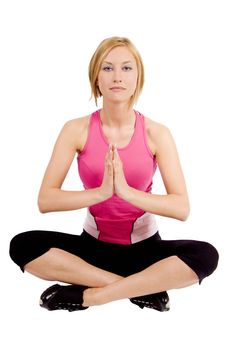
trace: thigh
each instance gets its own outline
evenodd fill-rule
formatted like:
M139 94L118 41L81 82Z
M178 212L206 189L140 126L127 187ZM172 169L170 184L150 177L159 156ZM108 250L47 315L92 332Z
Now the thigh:
M136 270L143 269L161 260L171 256L177 256L191 268L198 276L200 282L207 276L211 274L216 268L218 263L218 253L215 247L213 247L210 243L202 241L192 240L169 240L157 239L153 236L150 240L149 238L146 245L143 244L136 249L132 257L135 262L140 256L140 262L137 261L135 264Z
M81 236L65 233L53 231L35 230L21 233L17 235L11 240L10 245L10 255L12 259L22 270L25 265L31 261L47 252L51 248L59 248L76 255L79 255L84 250L82 246L82 241Z

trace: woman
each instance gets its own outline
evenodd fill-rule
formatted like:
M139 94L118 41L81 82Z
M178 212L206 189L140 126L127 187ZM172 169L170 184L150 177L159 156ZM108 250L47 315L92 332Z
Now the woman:
M64 126L57 140L40 189L38 203L41 212L75 210L87 207L87 214L82 235L72 235L58 232L32 231L19 234L12 239L10 247L11 258L24 270L42 279L67 283L53 285L41 294L40 305L50 310L63 309L71 311L86 309L90 306L102 304L116 300L126 298L141 307L148 307L161 311L169 310L169 298L166 290L185 287L201 281L216 269L218 261L218 253L210 243L190 240L179 240L165 241L160 238L154 214L185 221L189 214L189 202L185 182L174 141L168 129L164 126L144 116L132 108L142 89L144 80L144 70L140 55L134 45L127 38L113 37L102 41L90 61L89 70L89 78L95 101L102 96L104 106L91 115L69 121ZM85 189L81 191L65 191L61 187L77 151L79 173ZM163 195L151 194L152 178L158 165L160 170L167 194Z

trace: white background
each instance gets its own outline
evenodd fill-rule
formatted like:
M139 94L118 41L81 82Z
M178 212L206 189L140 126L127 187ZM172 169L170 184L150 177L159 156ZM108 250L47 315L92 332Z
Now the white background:
M4 349L90 349L181 349L230 349L233 343L230 322L225 317L231 316L232 282L232 225L231 221L232 211L232 128L230 124L232 116L233 70L232 35L233 31L231 1L200 0L188 1L98 1L7 0L0 3L1 63L0 67L1 125L0 131L1 153L1 308L1 342L5 344ZM220 255L219 267L213 275L204 281L202 285L170 292L171 312L165 313L140 309L126 300L91 308L83 312L50 312L38 306L39 295L52 283L37 279L27 273L23 274L8 256L9 241L17 233L35 228L57 230L80 234L86 210L64 213L40 214L37 207L37 196L42 177L58 133L67 120L89 114L96 109L93 101L89 101L90 93L87 72L87 67L92 54L101 40L112 35L128 36L140 51L144 61L146 74L146 84L136 109L169 127L176 141L187 182L191 203L191 214L186 223L158 217L161 235L165 238L191 238L209 241L218 248ZM74 162L65 184L66 189L82 189ZM154 180L153 193L164 192L158 173Z

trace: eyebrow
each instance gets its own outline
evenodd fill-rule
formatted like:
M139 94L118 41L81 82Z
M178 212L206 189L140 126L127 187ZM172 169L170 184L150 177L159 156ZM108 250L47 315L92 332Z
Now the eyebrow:
M112 62L104 61L103 63L111 65L113 65L113 63ZM124 64L130 64L128 63L132 64L132 62L130 61L125 61L121 63Z

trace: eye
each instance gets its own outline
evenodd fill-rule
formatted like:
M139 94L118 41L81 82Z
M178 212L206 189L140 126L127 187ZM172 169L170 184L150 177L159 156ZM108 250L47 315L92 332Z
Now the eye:
M107 72L111 71L112 69L112 67L110 66L104 66L102 69Z
M124 66L122 69L125 71L131 71L132 69L132 67L128 66Z

